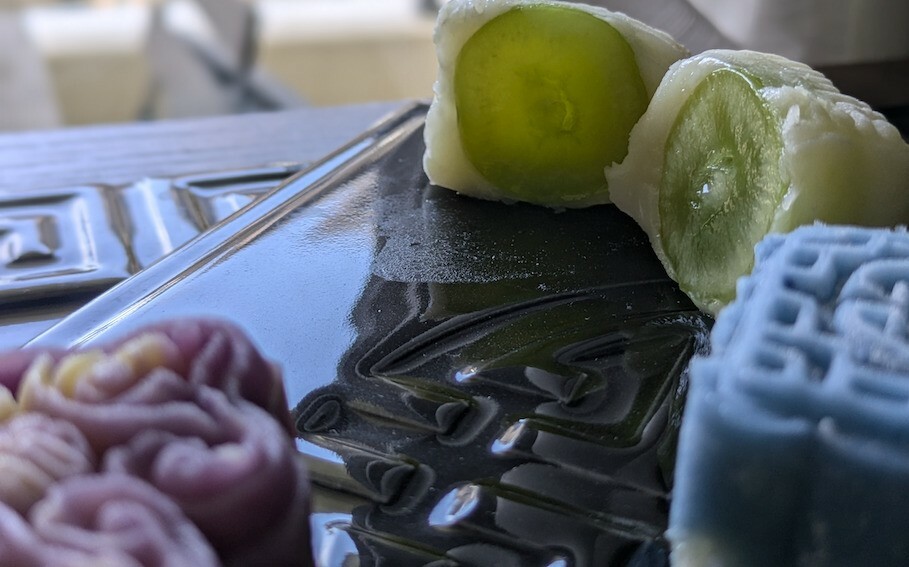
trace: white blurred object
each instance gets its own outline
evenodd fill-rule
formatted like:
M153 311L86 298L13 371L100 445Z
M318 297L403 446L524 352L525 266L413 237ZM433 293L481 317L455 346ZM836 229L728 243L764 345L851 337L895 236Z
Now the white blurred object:
M55 0L0 0L0 10L13 10L39 5L43 5L55 3Z
M96 9L85 5L59 5L28 8L22 12L23 24L27 34L46 62L63 120L67 124L131 121L137 118L149 87L150 74L145 49L150 23L149 8L135 5L120 5Z
M41 55L27 36L21 22L15 13L0 10L0 131L25 130L59 126L61 120L57 103L52 91L50 75Z
M689 0L689 2L723 33L744 48L775 53L815 66L892 60L909 57L909 0Z
M190 0L172 0L161 3L163 23L165 28L183 37L190 37L209 45L213 45L217 43L216 31L199 5Z
M432 36L435 20L422 9L419 0L262 0L256 4L259 27L258 64L314 105L340 104L376 100L431 97L437 67Z

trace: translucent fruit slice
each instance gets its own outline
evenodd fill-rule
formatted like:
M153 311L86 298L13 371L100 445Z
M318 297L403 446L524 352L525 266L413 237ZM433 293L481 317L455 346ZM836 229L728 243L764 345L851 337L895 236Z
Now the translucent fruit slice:
M672 66L644 115L632 131L628 154L623 163L607 169L611 200L642 226L671 277L703 309L714 314L734 297L736 280L751 271L755 244L769 232L787 232L800 225L815 222L885 226L909 223L909 146L901 138L898 130L864 103L839 93L824 76L804 65L760 52L709 51Z
M432 183L467 194L492 200L523 201L556 207L576 207L609 201L603 168L626 155L629 131L645 110L660 78L670 64L687 53L668 36L624 16L589 6L549 1L523 2L515 0L452 0L441 10L435 37L439 62L439 75L425 130L426 152L423 164Z
M755 84L736 71L721 69L709 74L696 88L679 113L666 142L663 173L659 189L659 215L665 253L680 285L701 295L729 302L738 276L750 272L753 262L752 248L768 231L785 190L780 164L782 142L779 126L756 92Z

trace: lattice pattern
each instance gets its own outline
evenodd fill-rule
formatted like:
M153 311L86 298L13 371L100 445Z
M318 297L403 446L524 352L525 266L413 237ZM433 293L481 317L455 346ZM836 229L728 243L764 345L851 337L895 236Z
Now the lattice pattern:
M909 528L909 265L909 234L903 231L817 226L801 228L788 236L773 235L758 246L755 272L739 282L737 301L720 314L712 334L713 354L692 362L691 385L683 425L669 535L675 543L686 542L718 556L730 565L873 564L906 564L909 548L903 536Z

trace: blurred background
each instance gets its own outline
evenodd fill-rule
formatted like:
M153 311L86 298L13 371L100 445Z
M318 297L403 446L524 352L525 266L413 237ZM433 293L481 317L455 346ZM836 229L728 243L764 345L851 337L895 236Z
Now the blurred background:
M431 39L437 5L414 0L0 0L0 130L214 115L312 105L336 105L366 101L429 97L435 74L435 56Z
M0 0L0 132L86 124L109 123L229 114L289 108L430 97L436 66L431 34L441 0ZM672 33L695 52L714 47L744 47L775 52L819 66L844 89L904 119L909 100L909 0L595 0L591 2L625 12Z

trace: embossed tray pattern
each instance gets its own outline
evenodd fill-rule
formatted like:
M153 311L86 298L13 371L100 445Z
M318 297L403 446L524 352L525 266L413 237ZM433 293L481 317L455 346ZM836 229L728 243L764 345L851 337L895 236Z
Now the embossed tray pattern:
M162 190L180 195L158 219L135 220L123 254L133 259L94 290L130 276L35 339L32 344L76 345L106 340L156 320L185 315L221 316L241 324L263 351L282 366L299 433L298 446L314 481L314 547L322 566L370 565L499 566L667 565L663 534L668 512L676 433L685 390L687 361L704 343L710 324L667 277L640 230L613 206L562 212L469 199L427 184L421 165L424 105L417 105L394 116L334 154L232 214L234 189L208 194L208 188L244 186L227 176L221 182L159 182ZM152 223L179 222L172 242L188 242L154 263L164 232ZM270 184L286 172L264 173Z
M196 235L229 216L282 182L299 169L299 165L264 169L224 172L171 179L147 179L125 186L83 186L31 193L25 196L0 198L0 348L17 348L91 299L172 251Z

